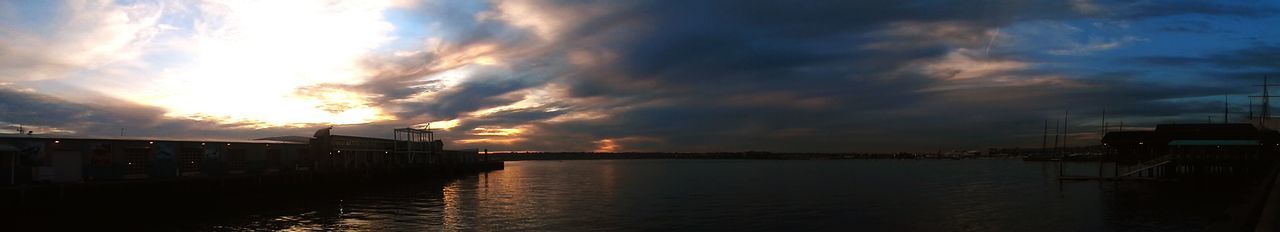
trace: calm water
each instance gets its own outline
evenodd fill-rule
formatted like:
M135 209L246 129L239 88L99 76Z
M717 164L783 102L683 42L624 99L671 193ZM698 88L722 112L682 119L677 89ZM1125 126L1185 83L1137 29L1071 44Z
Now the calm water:
M421 230L614 231L813 231L1043 231L1198 230L1222 217L1227 206L1238 199L1238 191L1218 186L1158 183L1141 183L1057 182L1051 175L1057 172L1051 164L1010 160L835 160L813 161L702 160L594 160L590 161L532 161L508 162L505 170L451 180L432 181L356 191L338 196L254 209L229 215L211 215L185 227L214 230L270 229L275 230ZM1095 163L1071 165L1070 172L1097 174Z

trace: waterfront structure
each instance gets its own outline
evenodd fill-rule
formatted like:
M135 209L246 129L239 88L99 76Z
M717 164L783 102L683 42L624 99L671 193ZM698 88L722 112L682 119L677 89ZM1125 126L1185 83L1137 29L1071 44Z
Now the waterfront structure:
M394 138L392 152L399 157L404 157L414 162L419 162L423 161L432 162L440 162L437 160L424 160L418 158L424 156L431 157L435 154L440 154L443 147L443 143L438 143L434 138L434 133L428 129L424 130L409 128L398 128L394 130Z
M1280 133L1274 130L1259 129L1250 124L1239 123L1237 124L1161 124L1151 131L1118 131L1106 133L1102 141L1104 145L1106 159L1116 163L1116 168L1113 175L1117 177L1137 176L1156 177L1187 177L1233 175L1255 175L1264 173L1266 168L1275 161L1280 149Z
M452 151L444 150L442 141L399 141L388 139L330 134L331 127L319 131L312 137L290 136L274 137L251 140L213 140L134 137L99 137L52 135L0 135L0 165L1 185L80 183L146 180L179 180L193 178L236 177L323 172L347 172L371 170L438 168L485 163L475 150ZM395 152L395 144L418 148L425 152L405 153Z

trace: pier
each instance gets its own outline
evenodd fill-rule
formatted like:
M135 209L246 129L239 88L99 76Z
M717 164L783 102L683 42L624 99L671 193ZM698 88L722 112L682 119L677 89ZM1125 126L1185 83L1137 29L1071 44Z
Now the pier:
M1096 180L1109 181L1214 178L1255 177L1267 175L1276 162L1280 160L1280 133L1274 130L1256 128L1250 124L1162 124L1150 131L1118 131L1106 133L1102 140L1102 155L1100 159L1098 174L1094 176L1071 176L1060 174L1059 180ZM1104 171L1103 166L1109 162L1112 167L1110 173Z
M148 202L155 199L167 198L195 200L216 197L220 194L288 192L304 189L321 189L368 183L390 182L480 173L504 168L502 162L486 160L477 150L444 150L442 141L428 138L429 131L405 128L395 130L397 139L388 139L331 134L331 128L318 130L313 137L286 136L247 140L200 140L132 137L85 137L50 135L0 135L0 172L3 177L0 186L0 204L20 208L38 208L45 204L94 201L127 201Z
M1162 124L1149 131L1117 131L1106 133L1102 140L1103 152L1097 176L1074 176L1059 174L1059 181L1108 181L1117 183L1135 181L1159 181L1163 182L1233 180L1251 180L1257 183L1248 188L1240 203L1227 212L1231 219L1206 229L1213 231L1277 231L1280 227L1280 186L1278 177L1280 171L1280 133L1274 130L1256 127L1247 123L1232 123L1228 124ZM1104 171L1103 166L1108 163L1112 164L1109 173Z

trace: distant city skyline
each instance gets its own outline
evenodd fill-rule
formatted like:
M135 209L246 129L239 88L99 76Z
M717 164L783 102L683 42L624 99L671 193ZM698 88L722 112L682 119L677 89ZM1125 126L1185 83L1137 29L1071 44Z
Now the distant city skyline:
M1225 94L1234 121L1244 122L1250 95L1255 95L1264 75L1280 80L1280 3L1269 1L679 1L414 1L410 0L258 1L97 1L18 1L0 3L0 133L15 133L19 126L43 134L55 133L94 136L144 136L240 139L309 134L332 124L336 134L390 137L392 128L432 126L451 148L532 151L621 151L700 152L735 151L814 152L893 152L1040 146L1045 119L1054 124L1070 109L1071 144L1097 143L1104 109L1111 126L1123 121L1126 128L1148 128L1160 123L1220 122Z

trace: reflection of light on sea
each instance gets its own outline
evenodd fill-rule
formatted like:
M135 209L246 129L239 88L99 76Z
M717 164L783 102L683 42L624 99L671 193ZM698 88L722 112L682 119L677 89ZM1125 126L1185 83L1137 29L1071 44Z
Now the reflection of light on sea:
M364 228L369 228L371 222L363 216L364 213L358 211L353 208L348 210L348 206L344 200L339 200L338 209L338 225L345 229Z
M496 194L513 188L492 187L486 178L492 173L483 173L450 181L441 188L441 204L439 212L441 228L445 231L491 230L495 229L508 230L514 230L519 229L508 226L496 228L488 227L492 224L506 224L523 219L523 216L510 217L505 215L516 209L529 208L529 204L538 204L536 203L525 203L521 207L519 200L511 201L507 198ZM527 214L531 217L537 214Z
M527 230L537 228L531 223L510 223L514 222L534 222L541 215L546 215L545 211L558 209L559 203L545 200L542 196L546 194L558 194L558 190L545 189L549 186L536 186L537 181L530 181L531 178L537 178L538 174L532 173L524 173L529 170L512 166L524 164L516 162L508 162L505 169L487 173L489 182L480 184L482 196L478 196L486 201L480 201L477 209L490 212L480 212L479 215L494 216L501 215L501 223L516 227L501 228L507 230ZM481 179L477 181L486 181Z
M462 205L460 193L461 189L461 180L456 180L445 186L442 188L443 196L444 208L442 212L442 222L444 227L443 229L447 231L456 231L464 229L465 227L460 213Z
M270 220L274 223L281 224L286 224L290 227L278 231L286 231L290 232L301 231L316 231L323 230L323 226L316 221L310 220L316 216L317 212L315 211L308 211L303 213L295 215L283 215Z
M602 166L600 171L601 181L602 186L597 190L603 191L601 195L605 195L609 198L613 198L616 193L616 187L617 180L616 171L617 161L612 161L607 164Z

